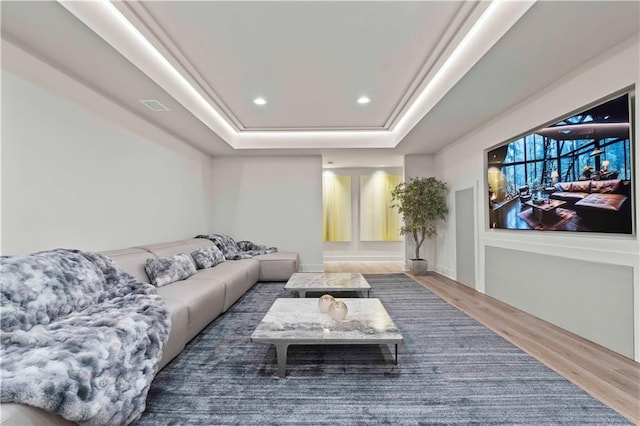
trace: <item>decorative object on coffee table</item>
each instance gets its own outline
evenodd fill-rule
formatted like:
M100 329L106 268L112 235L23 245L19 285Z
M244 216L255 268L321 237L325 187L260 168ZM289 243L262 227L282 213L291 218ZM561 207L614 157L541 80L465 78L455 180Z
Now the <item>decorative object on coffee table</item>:
M415 245L415 258L410 259L411 272L415 275L425 275L427 271L427 261L420 256L420 249L425 239L435 236L437 232L437 224L439 220L446 220L448 212L446 195L448 190L445 183L433 177L427 178L411 178L409 182L401 183L392 190L392 208L397 208L402 215L405 223L400 230L401 234L412 233Z
M337 300L329 305L328 310L329 314L333 320L338 321L344 320L347 316L348 312L348 308L345 302Z
M331 305L335 300L333 296L328 294L324 294L319 298L318 303L318 307L320 311L320 312L327 313Z

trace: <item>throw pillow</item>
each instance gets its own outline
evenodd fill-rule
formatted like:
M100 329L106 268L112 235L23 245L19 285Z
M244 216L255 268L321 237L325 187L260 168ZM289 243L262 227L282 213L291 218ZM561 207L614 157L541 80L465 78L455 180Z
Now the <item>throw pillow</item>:
M154 259L147 259L145 266L145 270L152 284L159 287L181 280L185 279L196 273L195 267L188 254L180 253L173 256Z
M225 257L221 250L217 246L213 245L211 246L197 250L191 253L196 265L199 269L204 269L213 267L225 261Z

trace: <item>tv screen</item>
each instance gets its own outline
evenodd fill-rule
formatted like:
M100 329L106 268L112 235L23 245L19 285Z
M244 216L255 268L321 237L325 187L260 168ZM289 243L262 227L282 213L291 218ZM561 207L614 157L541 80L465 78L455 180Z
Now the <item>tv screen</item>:
M563 119L487 151L487 171L489 218L489 228L548 231L569 231L632 234L634 205L632 184L634 175L631 121L631 96L626 93Z

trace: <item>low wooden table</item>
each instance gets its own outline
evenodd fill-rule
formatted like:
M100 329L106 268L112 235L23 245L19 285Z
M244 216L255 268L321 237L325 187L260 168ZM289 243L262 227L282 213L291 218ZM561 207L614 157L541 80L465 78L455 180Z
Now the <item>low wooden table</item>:
M252 334L251 341L255 343L273 344L276 348L279 377L285 377L286 371L287 352L289 345L322 345L345 344L357 345L366 344L395 344L395 365L398 361L397 346L404 339L378 298L357 298L339 299L347 304L348 312L346 319L339 321L333 320L328 314L320 312L318 306L318 299L288 298L278 298L274 303Z
M550 199L546 199L541 204L537 204L532 201L528 201L523 204L533 207L533 214L538 223L542 223L550 219L555 218L557 208L566 204L566 201Z
M293 291L298 293L300 298L304 298L307 292L311 291L328 293L334 291L366 291L369 298L371 287L364 277L359 273L293 273L285 286L285 290Z

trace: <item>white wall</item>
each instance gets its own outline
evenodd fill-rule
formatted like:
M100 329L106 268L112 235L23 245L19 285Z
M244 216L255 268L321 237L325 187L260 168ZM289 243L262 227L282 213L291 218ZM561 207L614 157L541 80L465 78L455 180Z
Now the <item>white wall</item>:
M629 86L640 83L639 68L639 44L636 36L574 71L544 91L444 149L436 155L436 163L443 165L438 177L448 182L452 190L469 187L484 188L484 150ZM633 267L634 298L635 359L640 361L640 244L637 236L621 236L597 234L520 232L488 229L485 197L477 197L478 237L479 242L477 288L484 292L485 262L484 253L487 246L528 251L543 254ZM455 229L450 228L443 230L438 242L438 270L455 280ZM640 186L638 180L640 161L638 138L639 112L637 98L634 141L635 151L635 179L636 227L640 220ZM450 209L449 223L455 223L454 209ZM453 203L454 190L450 192L450 203ZM544 265L536 265L538 270L545 270ZM514 279L514 285L518 285L518 280ZM565 307L570 314L570 306ZM576 295L577 302L581 295Z
M394 175L402 175L402 168L337 168L325 169L337 175L351 177L351 221L352 237L350 242L324 242L324 260L329 261L404 261L404 240L394 241L360 241L360 176L373 174L377 171L382 171Z
M2 254L18 254L59 247L77 248L97 251L186 238L209 230L210 204L209 187L212 159L124 111L119 111L142 129L159 137L152 140L110 121L91 111L95 105L114 110L121 108L54 69L21 51L15 50L12 55L3 53L2 90L2 205ZM89 104L79 104L71 99L80 96ZM68 92L70 97L63 97L60 92ZM55 90L48 87L57 84Z
M294 251L300 254L302 271L322 271L322 160L320 156L302 156L300 157L215 157L213 163L213 195L214 199L212 232L227 234L238 240L249 240L259 244L265 244L278 247L282 251Z

